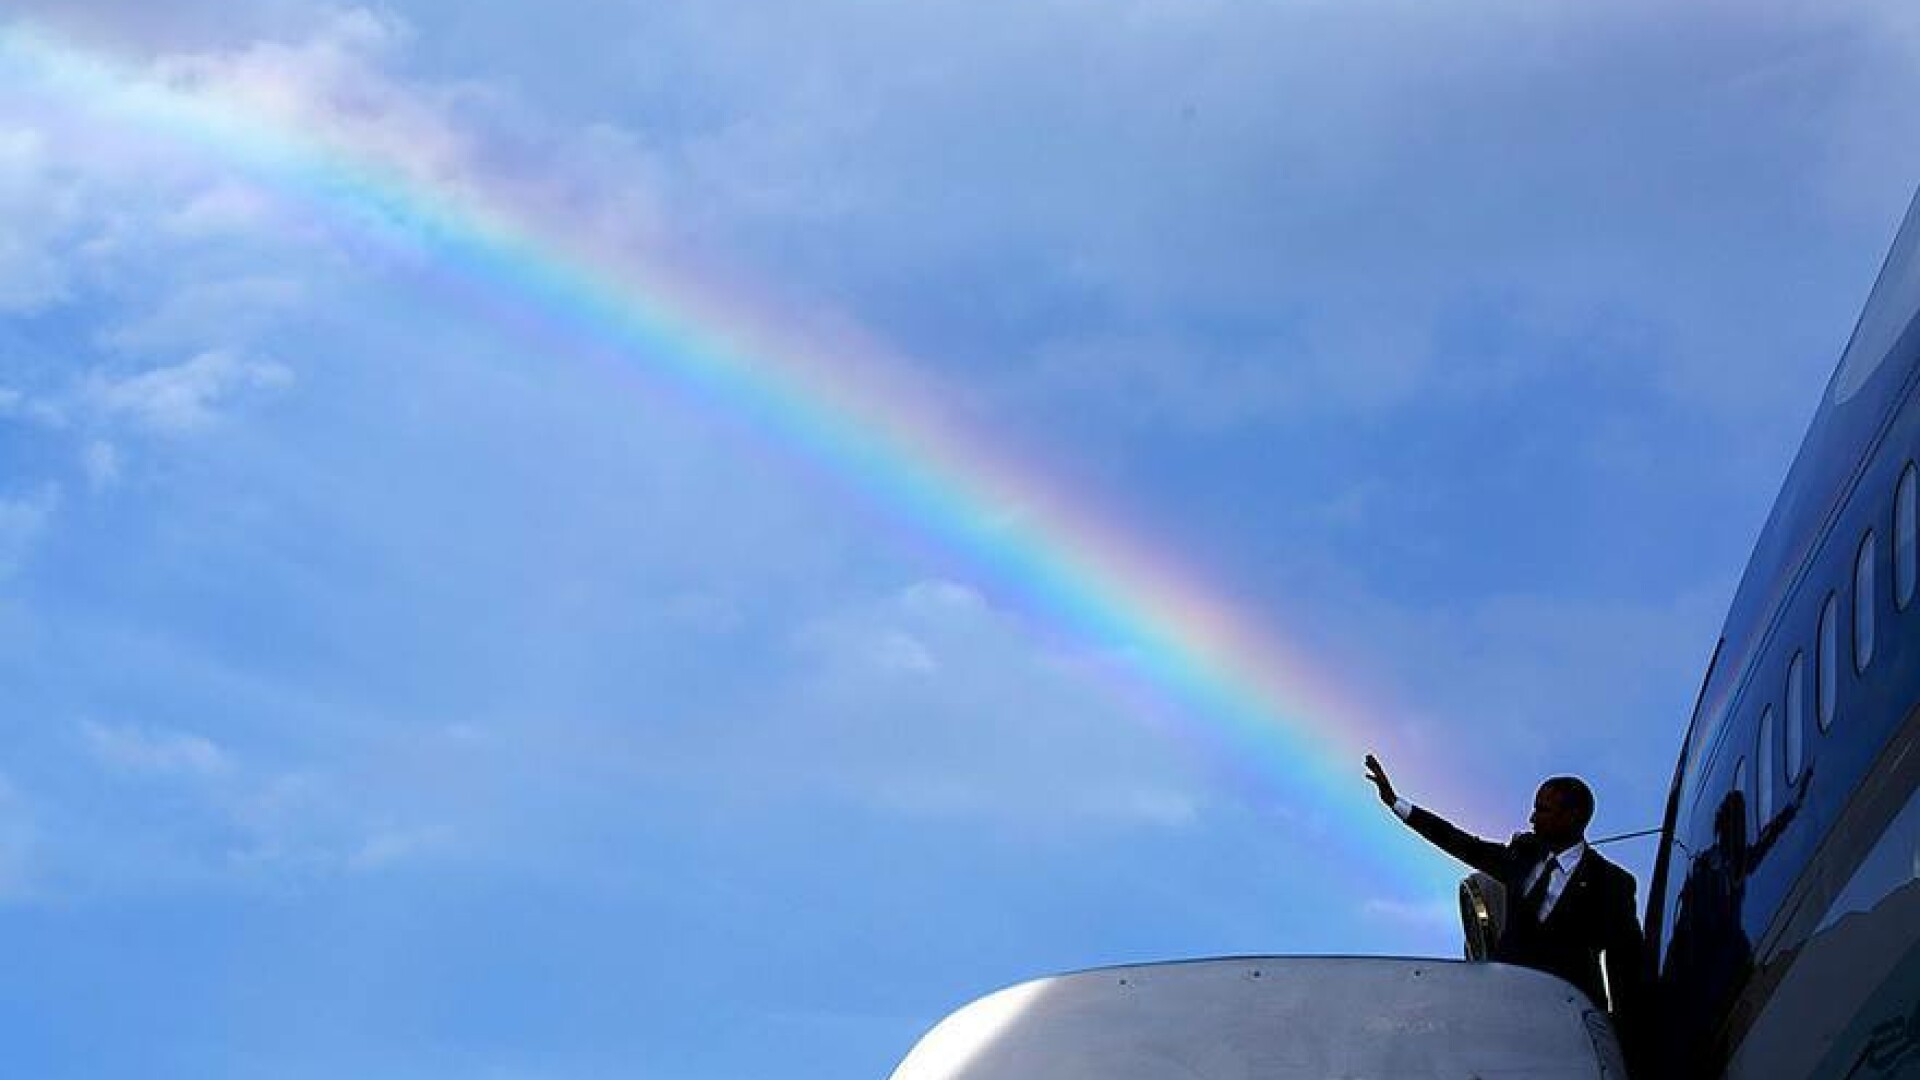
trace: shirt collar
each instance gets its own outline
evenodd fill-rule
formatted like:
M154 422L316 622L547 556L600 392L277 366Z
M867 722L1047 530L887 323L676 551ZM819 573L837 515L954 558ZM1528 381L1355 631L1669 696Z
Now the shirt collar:
M1570 875L1577 867L1587 850L1587 844L1583 841L1578 841L1568 847L1556 853L1549 853L1548 861L1555 863L1564 872Z

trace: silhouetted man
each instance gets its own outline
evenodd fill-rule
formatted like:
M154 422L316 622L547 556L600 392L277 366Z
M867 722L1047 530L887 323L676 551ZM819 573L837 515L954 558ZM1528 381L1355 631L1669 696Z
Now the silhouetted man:
M1643 937L1636 917L1634 876L1587 847L1584 834L1595 809L1592 793L1584 782L1571 776L1553 777L1539 785L1530 821L1533 831L1516 834L1506 845L1475 837L1397 796L1379 761L1369 753L1365 760L1368 778L1376 787L1382 801L1424 838L1466 864L1498 879L1507 891L1507 918L1492 954L1494 960L1531 967L1562 977L1611 1010L1621 1025L1623 1042L1631 1037L1642 997Z

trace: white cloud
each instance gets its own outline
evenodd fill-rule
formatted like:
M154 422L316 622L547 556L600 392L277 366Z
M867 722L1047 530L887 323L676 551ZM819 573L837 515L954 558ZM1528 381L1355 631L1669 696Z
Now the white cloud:
M279 7L277 28L182 11L176 24L205 26L185 34L82 4L41 13L46 24L81 28L61 49L128 37L126 53L99 53L124 96L107 87L87 109L71 108L66 90L34 84L0 109L0 214L22 224L0 241L0 312L38 310L56 303L89 304L92 345L117 354L115 363L82 376L40 364L43 385L8 386L0 415L54 422L76 401L99 417L167 435L203 428L249 393L286 387L297 363L254 343L283 339L292 318L324 306L343 268L397 256L414 246L408 223L352 201L291 199L243 162L132 114L116 112L116 102L156 97L225 115L237 101L254 124L297 133L320 153L430 188L449 204L476 199L567 235L583 250L629 251L667 219L647 194L651 165L633 133L601 123L555 129L512 97L479 82L402 77L413 34L404 20L384 9L290 2ZM95 485L126 463L91 446L79 453Z
M150 82L183 100L222 110L228 102L244 101L248 122L295 133L326 157L346 159L377 179L431 189L443 207L478 202L523 222L543 224L577 250L632 255L643 245L654 246L674 218L654 194L659 168L632 131L600 122L556 129L512 94L482 81L409 78L399 75L415 35L406 20L386 10L338 7L301 37L257 39L243 46L166 54L152 64ZM298 225L245 183L227 180L200 194L167 222L184 235L229 231L266 218L285 231ZM376 233L395 251L411 247L409 222L381 219L386 212L369 203L354 208L336 207L346 228Z
M14 420L50 431L62 430L68 426L67 414L57 402L13 388L0 387L0 420Z
M1193 760L1168 753L1163 733L1151 726L1138 704L1107 695L1080 665L1064 661L1051 637L1013 613L997 609L975 589L950 580L928 579L812 620L796 641L808 669L779 693L785 713L763 736L782 779L757 785L769 791L798 784L804 797L845 799L882 814L941 820L968 820L998 828L1067 832L1080 829L1187 828L1200 822L1203 805Z
M220 802L221 811L241 837L224 850L224 863L216 869L231 876L228 884L263 884L278 888L300 888L338 876L382 871L450 850L456 833L449 827L436 824L395 825L384 819L382 803L406 802L405 793L361 787L349 790L338 776L303 770L274 773L261 771L247 778L238 791Z
M1182 827L1197 824L1202 810L1200 801L1189 793L1167 789L1137 789L1126 793L1117 803L1121 816L1166 827Z
M299 41L263 40L235 50L178 53L162 57L154 66L155 81L180 95L212 101L246 101L247 112L278 130L297 131L324 144L350 145L357 154L420 179L442 181L460 172L472 149L466 135L445 122L441 110L458 91L403 85L384 73L384 64L403 51L411 34L403 21L366 8L339 9L326 23Z
M820 621L803 628L797 636L797 643L801 649L826 664L855 670L893 675L925 674L937 669L939 664L927 644L906 631L895 626L837 621Z
M971 587L945 579L925 579L903 587L874 608L857 616L821 619L804 628L797 638L802 647L831 663L885 673L925 675L941 669L937 643L967 637L994 618L983 597Z
M244 359L224 351L209 351L175 365L117 378L96 373L87 383L85 396L95 407L108 415L122 417L148 430L170 435L188 432L206 425L216 417L218 405L240 393L285 388L292 380L291 370L277 363Z
M909 585L898 596L898 604L907 614L919 617L973 616L986 611L986 603L978 591L967 585L944 579L925 579Z
M99 344L121 355L145 356L232 350L205 350L208 340L241 343L270 335L309 302L308 285L285 273L265 269L278 256L264 250L241 255L261 268L195 270L193 278L165 282L144 310L131 314L96 335ZM248 233L246 243L259 243L262 237L286 234L264 231ZM221 241L211 239L204 249L213 252L223 246ZM307 270L317 276L322 272L308 264ZM235 258L231 252L216 263Z
M367 837L356 849L346 856L344 863L347 869L359 872L375 871L414 859L443 846L447 840L447 832L441 829L402 829L378 831Z
M79 212L73 184L52 175L44 135L30 128L0 126L0 214L10 225L0 236L0 314L20 315L37 313L68 297L70 287L69 268L61 249Z
M159 223L160 227L183 238L194 239L221 238L279 223L280 209L265 192L254 186L233 180L219 180L210 187L194 195L180 208L166 215Z
M886 669L918 674L930 673L939 666L926 645L910 634L899 631L889 631L879 635L873 642L874 660L877 666Z
M82 451L82 468L91 486L96 490L109 488L119 480L121 473L119 453L113 444L101 439L95 439L88 442Z
M60 503L60 488L49 483L34 495L9 499L0 497L0 580L15 574L48 527Z
M206 738L182 732L87 724L82 729L87 751L95 761L123 776L200 782L156 797L135 788L120 789L96 825L106 836L97 849L75 854L67 876L95 887L144 892L181 883L225 889L301 890L328 879L386 869L447 849L453 832L435 825L392 826L381 818L390 793L367 788L349 795L335 777L307 769L277 769L243 764ZM166 797L169 812L159 817L145 813L146 799Z
M1449 929L1458 930L1461 926L1458 906L1445 900L1414 902L1378 897L1367 899L1361 906L1361 912L1369 918L1422 928Z
M456 744L475 745L485 743L491 737L484 729L471 723L455 722L444 726L441 731L445 738Z
M128 726L112 726L86 720L81 726L81 733L89 751L97 761L117 771L132 773L193 778L226 776L234 767L229 755L209 739L189 732Z

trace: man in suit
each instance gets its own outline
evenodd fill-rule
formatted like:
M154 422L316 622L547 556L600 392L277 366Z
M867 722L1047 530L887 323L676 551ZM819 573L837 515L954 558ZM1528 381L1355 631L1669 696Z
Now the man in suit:
M1643 995L1644 943L1636 915L1634 877L1587 846L1584 834L1595 807L1590 788L1575 776L1552 777L1539 785L1530 822L1532 829L1502 844L1475 837L1398 796L1378 760L1370 753L1365 759L1367 774L1383 802L1424 838L1466 864L1498 879L1507 890L1507 923L1492 953L1493 960L1531 967L1564 978L1614 1014L1624 1042L1632 1040Z

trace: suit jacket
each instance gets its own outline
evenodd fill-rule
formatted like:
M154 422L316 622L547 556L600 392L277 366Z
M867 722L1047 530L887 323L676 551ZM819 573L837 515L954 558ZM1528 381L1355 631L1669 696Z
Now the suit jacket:
M1470 835L1429 812L1415 806L1407 821L1420 835L1463 862L1500 880L1508 893L1508 923L1492 956L1495 960L1528 966L1557 975L1586 992L1595 1002L1606 1003L1601 971L1604 963L1614 1014L1623 1021L1636 1013L1643 998L1645 950L1635 906L1636 885L1633 876L1589 847L1545 920L1537 922L1519 907L1526 882L1550 853L1534 833L1518 833L1505 845Z

